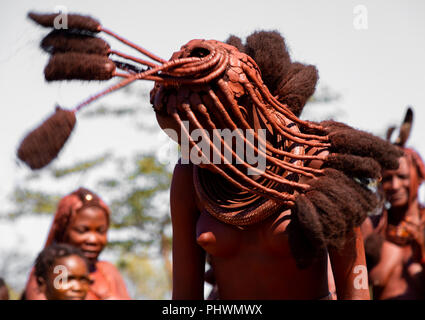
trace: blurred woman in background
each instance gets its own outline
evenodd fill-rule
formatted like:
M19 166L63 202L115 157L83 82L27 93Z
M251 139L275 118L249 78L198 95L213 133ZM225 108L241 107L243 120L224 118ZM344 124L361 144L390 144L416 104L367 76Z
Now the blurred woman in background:
M98 258L107 243L107 233L110 221L110 211L107 205L94 193L84 188L80 188L60 200L45 246L47 247L55 243L63 243L72 245L80 249L89 262L89 275L91 283L85 300L102 300L106 299L115 300L121 299L125 300L130 298L123 280L119 272L113 264L105 261L99 261ZM42 300L46 299L45 295L39 289L33 269L27 282L23 298L30 300Z

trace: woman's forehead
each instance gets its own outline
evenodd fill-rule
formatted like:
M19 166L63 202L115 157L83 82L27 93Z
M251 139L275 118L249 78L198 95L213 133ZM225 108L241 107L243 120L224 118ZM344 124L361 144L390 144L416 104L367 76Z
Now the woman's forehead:
M91 222L103 223L107 223L108 219L107 218L107 213L101 208L95 206L91 206L89 207L84 207L77 211L77 213L73 216L72 223L81 223L86 222L93 223Z
M399 173L404 173L408 174L409 172L409 162L406 156L404 156L399 158L399 167L397 171Z
M410 171L409 170L409 163L408 159L404 156L399 158L399 165L398 169L394 170L388 170L386 173L386 175L408 175Z

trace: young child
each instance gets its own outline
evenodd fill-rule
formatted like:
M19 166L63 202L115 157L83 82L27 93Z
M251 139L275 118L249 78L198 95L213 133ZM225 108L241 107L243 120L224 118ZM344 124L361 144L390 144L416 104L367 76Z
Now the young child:
M44 247L48 247L55 243L67 244L79 248L86 258L89 265L89 275L92 280L85 300L130 300L126 285L119 271L112 263L99 260L99 256L107 244L107 237L110 221L110 209L98 195L87 189L80 188L65 196L59 201L55 215ZM45 295L40 290L37 282L34 267L28 279L24 295L24 298L28 300L46 300Z
M54 244L41 251L36 260L35 267L35 274L40 291L44 294L47 300L84 300L88 292L91 281L89 278L89 269L87 260L81 250L70 245L64 244Z

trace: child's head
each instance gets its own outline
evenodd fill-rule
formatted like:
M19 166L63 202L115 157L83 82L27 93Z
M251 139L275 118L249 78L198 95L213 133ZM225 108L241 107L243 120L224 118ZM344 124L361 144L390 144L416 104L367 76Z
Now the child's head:
M82 300L86 297L90 284L88 263L83 253L78 248L65 244L54 244L41 251L37 258L35 265L35 275L40 289L45 295L47 300Z

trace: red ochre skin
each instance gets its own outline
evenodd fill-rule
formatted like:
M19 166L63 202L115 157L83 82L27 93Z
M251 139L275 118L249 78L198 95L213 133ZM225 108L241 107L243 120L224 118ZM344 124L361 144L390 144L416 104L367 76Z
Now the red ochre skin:
M171 189L171 210L173 229L173 299L203 299L205 256L207 251L210 255L220 299L319 299L327 297L329 293L327 255L325 254L313 265L303 270L298 269L289 249L288 237L285 231L290 221L288 216L291 212L288 210L272 216L262 222L244 229L225 224L205 213L197 197L193 186L192 165L176 164ZM356 265L365 265L363 241L360 229L356 228L353 232L353 237L340 252L328 251L333 269L337 294L339 299L369 299L368 285L365 290L354 288L355 277L359 275L353 272ZM365 280L367 284L367 274Z
M116 267L112 263L97 260L107 242L107 232L109 225L109 209L100 199L100 205L83 207L82 201L76 195L72 194L62 199L57 212L47 241L46 246L55 241L60 237L61 242L73 245L80 248L90 263L90 270L89 277L92 282L85 298L87 300L102 300L106 299L113 300L126 300L130 299L123 279ZM29 300L43 300L47 298L39 289L35 278L34 271L32 271L28 280L25 292L25 298ZM70 214L72 211L69 223L64 226L58 222L64 220L59 216Z
M391 299L425 299L425 281L424 268L420 261L425 252L423 235L425 228L425 211L418 205L417 194L418 183L412 180L417 180L417 174L409 157L402 157L399 161L400 165L398 170L391 170L384 172L382 185L387 199L392 206L388 211L388 225L386 229L386 239L383 243L381 251L381 259L378 265L372 269L369 276L374 289L374 298L382 300ZM417 251L421 251L418 258Z

